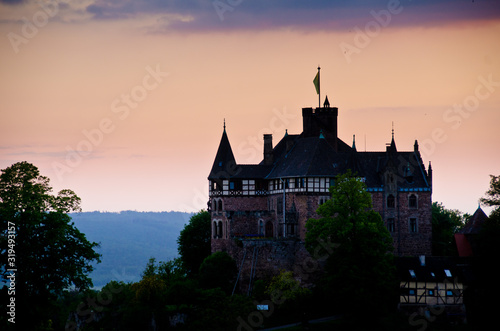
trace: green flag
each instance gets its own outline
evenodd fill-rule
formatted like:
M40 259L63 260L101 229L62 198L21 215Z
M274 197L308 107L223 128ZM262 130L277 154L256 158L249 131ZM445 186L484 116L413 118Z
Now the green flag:
M319 69L318 72L315 77L313 81L314 85L316 89L317 94L321 93L320 92L320 82Z

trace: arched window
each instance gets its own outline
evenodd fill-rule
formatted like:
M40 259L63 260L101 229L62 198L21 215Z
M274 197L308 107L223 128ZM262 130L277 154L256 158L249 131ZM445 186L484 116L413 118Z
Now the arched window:
M394 195L390 194L389 196L388 194L387 201L387 208L395 208L395 199Z
M223 210L223 203L221 198L218 202L218 212L222 212Z
M215 221L213 223L213 238L217 238L217 225Z
M263 220L259 220L259 235L262 236L264 235L264 224Z
M417 196L415 194L411 194L409 197L409 208L418 208L418 203Z
M221 238L223 237L223 228L222 221L219 221L218 223L218 227L217 231L218 233L218 237Z

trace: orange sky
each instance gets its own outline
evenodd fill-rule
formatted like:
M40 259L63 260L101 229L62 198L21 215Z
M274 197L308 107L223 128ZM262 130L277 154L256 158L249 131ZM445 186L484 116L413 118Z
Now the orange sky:
M120 18L94 19L88 10L85 15L60 6L58 13L44 22L40 7L28 2L23 5L0 5L0 161L1 170L22 160L32 162L50 179L54 189L71 188L81 197L83 210L119 211L128 209L148 211L171 210L195 211L205 207L208 196L207 178L221 137L224 117L235 156L239 163L258 163L262 157L262 133L273 133L275 145L286 131L299 134L302 128L301 107L317 106L318 98L312 83L318 63L321 67L321 91L339 111L339 137L350 145L354 133L358 149L374 150L383 150L390 140L393 121L398 150L413 150L414 139L418 139L425 165L431 160L434 172L433 200L443 202L445 207L473 213L489 185L489 174L500 175L500 18L459 20L443 23L401 24L404 20L415 19L406 7L386 26L371 32L363 44L357 32L375 19L369 15L344 23L345 28L306 26L255 26L224 29L208 28L182 32L164 25L161 31L152 31L150 27L160 18L149 12ZM11 32L23 37L24 17L40 27L14 48ZM197 17L179 13L174 19L197 22ZM244 2L227 16L245 12ZM358 48L356 52L346 53L345 44ZM217 19L217 12L208 12Z

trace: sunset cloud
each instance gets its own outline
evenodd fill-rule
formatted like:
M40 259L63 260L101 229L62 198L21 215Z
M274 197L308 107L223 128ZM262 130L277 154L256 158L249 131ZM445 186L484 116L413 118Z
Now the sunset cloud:
M19 14L25 14L20 9L24 7L33 11L42 3L48 5L57 5L60 11L57 19L66 22L72 22L80 20L130 20L150 16L155 18L148 31L161 32L190 31L251 30L279 29L284 28L304 30L318 29L333 30L349 30L356 26L363 26L376 16L389 14L390 27L429 25L443 25L471 21L486 21L500 18L500 7L496 0L467 1L435 0L412 1L408 0L347 1L298 1L279 0L275 1L253 0L215 0L209 1L193 0L189 1L177 0L164 1L160 0L86 0L76 1L54 0L37 1L29 0L0 0L4 7L10 7L11 20L14 7ZM4 15L3 20L9 19Z
M433 199L444 203L446 207L472 212L477 208L477 199L487 190L490 174L499 174L500 156L490 152L497 150L500 137L498 130L500 95L500 7L497 0L386 0L382 1L230 0L180 1L170 0L0 0L0 98L0 170L22 160L34 163L54 182L54 189L72 188L82 197L84 210L180 210L196 211L206 207L207 179L225 122L237 162L251 164L261 162L263 133L272 133L276 144L285 133L298 134L302 131L301 107L318 106L318 96L312 82L319 64L321 68L321 102L327 94L331 104L339 108L339 137L349 143L355 134L361 150L383 150L390 140L393 121L398 149L413 150L415 138L419 142L425 164L431 160L435 175ZM167 73L157 85L147 77L148 68ZM470 159L477 164L471 173Z

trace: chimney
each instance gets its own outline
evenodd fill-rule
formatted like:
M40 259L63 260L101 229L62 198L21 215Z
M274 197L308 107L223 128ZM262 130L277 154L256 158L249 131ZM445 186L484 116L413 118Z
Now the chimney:
M274 160L273 159L273 149L272 138L272 134L264 134L264 164L267 165L272 165Z

